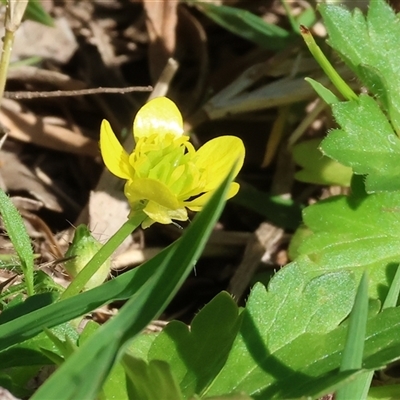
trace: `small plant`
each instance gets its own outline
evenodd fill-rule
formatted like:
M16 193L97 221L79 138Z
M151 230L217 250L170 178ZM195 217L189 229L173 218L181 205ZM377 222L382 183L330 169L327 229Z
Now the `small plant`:
M307 179L319 179L319 183L331 183L332 172L340 165L340 179L334 183L350 184L350 193L320 201L304 210L302 227L297 231L290 248L293 261L275 274L266 289L260 282L254 286L244 308L240 309L227 293L221 293L197 314L190 327L174 320L159 334L140 334L144 327L164 309L195 263L221 211L225 200L237 193L238 185L231 182L243 163L244 149L241 140L228 136L212 140L196 151L182 133L182 119L175 105L166 98L155 99L143 107L136 117L133 129L137 145L131 154L125 153L106 120L102 123L100 145L105 164L110 171L126 181L125 190L131 209L128 220L112 238L95 253L84 267L71 265L72 284L59 296L55 290L35 291L41 275L33 271L33 254L18 215L12 222L9 198L0 194L2 218L18 253L29 297L24 301L18 296L8 303L0 316L0 384L21 396L31 395L24 385L44 365L57 365L58 369L33 395L32 399L189 399L226 398L249 399L316 398L336 391L336 399L399 398L399 385L370 387L373 372L400 358L400 309L397 305L400 286L399 214L400 206L400 101L399 48L400 28L396 14L383 0L372 0L367 16L335 5L320 5L319 9L328 30L329 42L369 92L358 94L348 86L325 57L306 27L302 27L301 32L309 48L331 80L337 93L313 80L307 79L317 92L331 107L339 128L331 131L319 146L326 158L313 166L305 162ZM188 220L187 209L201 211L181 238L145 264L110 281L83 291L119 244L138 226ZM115 300L128 300L117 315L102 326L90 322L80 334L73 328L77 319L98 307ZM216 18L232 17L230 8L203 7ZM246 14L245 25L248 30L255 21ZM264 31L257 20L257 38ZM317 145L312 143L314 160ZM14 235L16 225L22 233ZM279 31L284 41L289 36Z
M50 296L50 286L45 294L34 296L33 253L20 217L5 194L1 194L3 220L20 258L29 297L23 304L21 297L11 302L1 315L0 322L4 334L0 352L8 368L4 373L5 387L20 395L27 393L15 386L16 377L13 372L14 367L26 367L25 381L38 372L39 367L31 371L28 365L58 364L62 367L34 394L33 398L93 398L105 384L103 391L111 390L105 379L114 365L123 355L126 344L163 310L193 267L222 209L224 200L234 196L240 185L230 182L241 168L244 158L244 147L241 140L233 136L220 137L209 142L196 151L183 134L181 115L173 102L165 98L156 98L144 106L135 117L134 130L137 143L131 155L125 153L106 120L101 127L100 147L106 164L113 173L127 180L124 190L132 207L128 220L114 236L103 246L93 240L85 227L78 227L74 240L67 254L66 269L74 279L56 303L57 294ZM109 270L109 257L126 236L140 225L147 227L155 222L164 223L188 219L186 207L197 211L206 208L194 221L180 240L140 268L102 285ZM75 332L76 319L100 305L118 299L129 299L114 319L101 328L91 323L80 336ZM122 398L126 397L125 374L133 381L134 362L129 357L122 370L112 373L111 382L117 380ZM22 362L8 357L22 345L28 353L35 354L34 358ZM48 330L63 323L62 329ZM95 379L86 379L89 375Z

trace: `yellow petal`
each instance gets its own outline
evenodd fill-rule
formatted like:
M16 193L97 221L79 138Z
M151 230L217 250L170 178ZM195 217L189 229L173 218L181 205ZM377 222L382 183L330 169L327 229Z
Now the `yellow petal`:
M191 210L196 212L201 211L201 210L214 193L214 191L210 191L191 201L185 202L184 201L184 205ZM232 182L228 192L226 196L226 200L227 200L233 197L238 193L240 186L237 182Z
M147 217L142 223L141 225L142 229L145 229L149 227L155 223L156 222L151 219L152 218Z
M149 217L152 221L158 222L162 224L171 224L173 219L177 220L184 221L188 219L187 212L185 208L180 208L175 210L171 210L162 206L154 201L150 201L143 210Z
M170 134L177 136L181 136L183 133L183 123L181 114L175 103L165 97L159 97L150 101L141 108L136 115L133 126L134 138L144 137L148 137L153 134L163 135Z
M174 210L179 208L180 204L176 197L167 186L160 182L156 180L148 178L139 178L127 182L125 186L125 194L131 204L141 200L153 201L166 208Z
M100 133L100 148L103 160L106 166L110 171L112 173L118 177L125 179L129 179L133 175L133 171L129 163L129 157L126 151L125 151L116 137L108 121L103 119L101 126Z
M206 143L197 151L195 159L193 160L196 166L200 169L205 169L207 181L204 191L216 189L228 174L236 161L237 163L234 176L236 176L243 164L245 153L245 149L242 140L234 136L223 136L213 139Z

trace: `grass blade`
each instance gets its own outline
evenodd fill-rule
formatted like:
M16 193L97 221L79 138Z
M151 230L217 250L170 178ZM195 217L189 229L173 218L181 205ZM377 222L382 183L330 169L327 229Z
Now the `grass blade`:
M364 272L359 285L355 299L354 305L350 315L348 331L340 369L342 371L359 369L362 367L362 363L366 330L366 326L368 315L368 278L366 272ZM364 374L362 376L349 383L337 391L336 398L338 400L357 399L362 399L361 395L364 389Z
M384 303L382 307L382 311L383 310L390 307L396 307L399 296L400 290L400 265L399 265L396 272L395 276L392 282L390 287ZM366 399L369 393L370 388L374 373L373 371L364 374L359 378L360 392L360 399Z
M215 22L229 31L254 43L264 48L272 50L282 50L292 42L294 35L282 28L276 25L267 23L263 19L248 11L233 7L225 6L221 5L217 6L207 2L189 2L198 6L200 10Z

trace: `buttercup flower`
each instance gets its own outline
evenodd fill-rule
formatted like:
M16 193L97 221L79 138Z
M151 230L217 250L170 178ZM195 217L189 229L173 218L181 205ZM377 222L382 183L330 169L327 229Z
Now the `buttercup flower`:
M125 151L116 137L108 121L103 120L100 135L100 147L102 156L106 166L115 175L126 180L124 191L131 208L130 217L142 211L148 216L141 225L145 228L156 222L168 225L173 220L184 221L188 219L187 209L199 212L230 171L236 161L235 177L243 165L245 150L242 140L233 136L224 136L213 139L206 143L197 152L189 141L189 137L184 135L182 117L176 105L164 96L152 100L142 107L136 115L133 125L133 132L136 144L135 148L130 155ZM239 183L232 182L227 198L233 197L239 191Z

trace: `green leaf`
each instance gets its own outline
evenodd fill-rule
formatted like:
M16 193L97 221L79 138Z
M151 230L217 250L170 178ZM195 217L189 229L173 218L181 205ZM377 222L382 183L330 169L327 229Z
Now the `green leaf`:
M102 392L103 397L99 396L99 399L110 400L130 400L129 395L127 389L127 378L124 367L120 361L114 365L109 374L105 382L102 387L101 394Z
M290 242L288 250L289 259L292 260L296 260L301 254L299 250L299 248L308 236L309 236L313 234L311 230L303 224L299 226L299 227L295 232Z
M390 307L395 307L397 303L399 298L400 288L400 264L397 268L396 273L390 286L389 291L386 297L382 307L384 309Z
M300 181L323 185L331 185L350 186L352 175L352 169L341 164L323 155L319 149L320 139L311 139L295 145L292 150L293 152L294 161L303 168L303 169L295 173L295 178Z
M245 10L227 6L217 6L210 3L202 2L194 2L199 9L215 22L231 32L237 35L255 43L261 47L271 50L281 50L287 47L293 40L294 36L284 29L276 25L270 24L266 22L261 18Z
M352 276L346 272L328 274L309 281L300 268L293 264L283 268L271 280L267 292L263 286L258 284L253 289L243 314L243 322L226 364L204 394L209 395L220 395L225 393L242 392L252 395L258 394L257 398L294 398L289 393L291 389L299 391L301 386L308 383L303 371L310 367L319 358L324 335L334 329L349 314L355 295L355 285ZM308 379L316 378L323 375L315 372ZM339 380L350 375L346 374L336 376ZM295 344L302 337L301 346ZM319 336L318 342L313 341ZM286 356L279 357L279 353ZM339 360L335 366L339 367Z
M301 206L292 200L284 198L280 196L272 196L271 194L261 191L250 185L245 183L241 183L241 187L239 192L230 202L240 205L256 212L259 214L264 216L275 225L285 228L292 229L296 229L299 225L301 221Z
M24 17L27 19L29 19L51 27L54 26L54 22L50 15L46 12L41 3L39 0L29 0L28 6L27 6ZM7 0L1 0L2 3L5 4L7 3Z
M167 400L171 399L182 400L184 399L175 378L171 372L168 363L158 360L152 360L147 364L144 360L134 358L126 354L123 358L123 365L128 376L132 383L129 393L131 399L150 400Z
M296 32L299 32L299 26L301 25L310 26L314 25L317 19L316 13L312 7L313 6L310 6L300 13L295 19L297 26Z
M218 295L199 312L193 320L190 329L183 323L176 321L169 323L153 342L148 354L148 360L162 360L168 362L174 375L179 383L180 387L185 398L190 398L195 394L200 394L212 381L216 377L226 361L233 342L236 337L240 324L239 311L237 306L228 293L223 292Z
M77 348L77 346L75 342L71 340L67 335L64 340L60 338L56 335L49 329L44 328L44 331L47 336L51 341L57 349L64 359L66 359L72 355Z
M384 113L380 109L375 100L366 95L361 95L358 100L332 104L332 111L341 128L333 131L322 141L321 146L323 153L344 165L351 167L356 174L367 175L365 182L367 192L390 190L400 190L400 140L394 132Z
M154 341L159 334L158 332L152 332L150 333L142 334L135 337L131 342L128 350L129 354L136 358L141 358L147 361L148 357L148 353L151 346Z
M11 302L7 304L7 308L0 314L0 326L19 317L25 317L25 315L53 303L57 298L57 294L53 292L48 292L29 297L24 302L18 297L14 297Z
M0 364L3 369L16 367L33 366L40 366L53 364L54 363L42 354L43 349L58 355L61 355L58 349L45 333L42 333L31 339L27 340L22 343L12 346L7 349L0 352ZM53 333L59 338L65 338L66 336L73 340L77 340L77 334L67 323L53 329Z
M324 86L318 82L311 78L306 77L305 80L306 81L310 84L315 91L327 104L331 105L335 103L339 102L339 98L332 92Z
M400 396L400 386L398 383L397 385L393 385L377 386L371 387L368 394L368 400L395 400L399 398Z
M56 398L61 400L81 398L89 400L96 397L107 376L115 363L121 356L127 342L143 330L150 321L158 316L175 294L190 272L201 253L212 230L222 210L227 191L232 178L233 169L228 177L214 194L202 211L198 214L181 239L164 260L160 264L152 275L148 276L148 271L140 267L138 275L145 275L145 280L139 289L120 310L117 316L110 320L99 329L68 359L34 395L31 399Z
M25 366L23 367L15 367L4 370L0 372L0 386L8 390L14 396L18 396L18 398L29 398L33 391L32 385L32 381L36 380L40 370L44 371L42 366ZM12 397L13 400L15 397Z
M341 95L347 100L353 100L357 98L357 96L351 88L343 79L332 65L315 41L311 33L307 27L301 25L300 30L301 34L309 50L315 59L319 64L332 83L336 88Z
M41 3L39 0L29 0L29 3L26 10L25 14L25 18L30 19L32 20L51 27L54 26L54 22L50 15L46 12Z
M307 271L293 263L279 271L272 280L268 292L259 285L254 288L244 311L242 325L226 364L205 393L216 396L224 393L243 392L257 399L304 398L308 396L316 398L336 390L348 381L362 375L368 370L380 368L390 362L400 358L400 337L398 333L400 326L400 308L390 308L377 315L373 315L368 321L365 339L363 370L339 371L347 330L347 324L335 327L346 314L354 298L354 282L347 272L338 274L327 274L309 282L305 276Z
M368 88L374 94L382 101L397 132L400 132L400 78L397 67L400 62L400 27L397 17L391 7L383 0L371 0L368 11L367 18L363 16L361 10L355 9L353 13L342 7L323 3L319 8L329 35L329 43L341 56L346 63L356 74Z
M114 365L109 374L102 388L101 394L99 397L100 400L129 400L127 390L126 373L120 361ZM92 321L88 321L79 338L78 344L80 346L86 341L99 329L100 325Z
M228 394L219 396L203 397L204 399L211 400L253 400L253 398L243 393L238 393L240 394L234 393L232 394ZM198 397L194 397L194 399L198 399Z
M2 369L7 369L15 367L34 366L40 366L54 364L42 353L41 348L43 348L53 352L57 352L57 350L53 344L43 332L34 338L28 340L21 344L13 346L1 352L0 353L0 361Z
M25 227L21 216L6 193L2 190L0 190L0 212L8 235L20 260L28 295L33 295L34 293L33 280L34 260L34 256L30 240Z
M360 198L353 196L337 196L319 202L307 208L303 212L304 223L314 233L306 236L302 244L297 245L297 254L307 256L296 261L300 263L304 262L310 274L321 274L330 271L346 270L351 271L360 279L363 272L368 270L370 296L384 300L388 289L400 261L400 249L398 245L400 234L399 216L400 210L400 192L382 192Z

